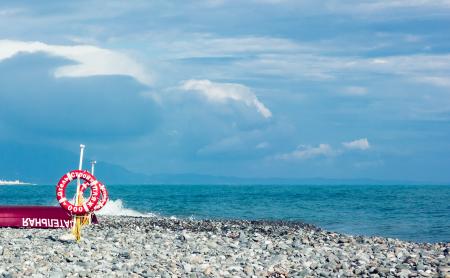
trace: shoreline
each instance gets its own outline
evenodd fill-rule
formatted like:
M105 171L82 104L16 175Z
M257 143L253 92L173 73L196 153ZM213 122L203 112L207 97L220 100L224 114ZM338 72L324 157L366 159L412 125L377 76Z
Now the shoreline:
M33 185L33 184L25 182L23 182L19 180L1 180L0 178L0 185Z
M323 230L313 225L297 222L273 221L219 220L201 220L155 217L103 216L99 215L99 224L83 228L82 239L78 244L71 240L67 240L68 230L0 229L0 276L15 277L35 275L37 277L99 277L106 276L153 277L351 277L358 276L381 277L450 277L450 243L417 243L379 237L350 236ZM22 258L27 258L25 264Z
M394 237L375 234L373 235L355 234L329 229L322 227L318 224L313 224L299 220L268 219L257 219L235 218L230 218L212 217L208 218L204 217L186 216L172 216L162 214L135 212L139 215L108 215L96 214L96 215L106 219L111 218L119 218L123 217L132 219L137 218L148 218L157 219L157 221L160 225L163 223L180 221L180 225L191 222L195 222L201 225L192 231L198 231L201 227L205 227L205 223L216 222L231 225L275 226L282 226L299 229L303 228L334 234L355 238L379 238L397 240L408 243L421 245L422 244L450 244L450 239L447 241L420 241L410 240ZM188 229L193 227L187 226ZM174 224L166 224L170 226Z

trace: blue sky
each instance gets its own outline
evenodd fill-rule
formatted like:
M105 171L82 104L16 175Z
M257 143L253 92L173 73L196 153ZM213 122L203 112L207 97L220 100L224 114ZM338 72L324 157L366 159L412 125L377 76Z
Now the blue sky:
M0 141L48 145L77 152L79 142L85 143L91 156L143 173L192 173L247 177L281 177L366 178L450 182L450 31L450 0L337 1L281 0L263 0L243 1L212 0L205 1L104 1L49 2L1 1L0 7Z

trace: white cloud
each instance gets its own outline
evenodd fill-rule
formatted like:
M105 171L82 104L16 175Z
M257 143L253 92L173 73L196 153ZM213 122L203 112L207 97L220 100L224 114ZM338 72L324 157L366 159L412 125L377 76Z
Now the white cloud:
M387 0L364 1L358 0L356 1L349 1L346 3L342 3L339 1L327 1L326 4L327 10L338 13L348 13L358 15L375 14L373 13L391 12L394 10L400 11L404 11L408 9L420 9L420 11L428 9L434 9L445 10L450 8L450 0L393 0L385 1Z
M326 157L333 156L337 154L332 148L329 144L319 144L319 145L315 147L311 146L301 145L294 151L289 153L282 154L275 157L278 159L284 160L301 159L308 159L320 156L324 156Z
M238 61L233 64L234 68L239 68L244 70L265 75L299 78L311 80L335 80L341 76L350 73L370 75L373 74L381 74L401 77L410 80L424 82L428 76L448 76L450 73L450 55L446 54L438 55L426 55L420 54L371 58L349 57L329 57L316 54L287 54L262 54L251 60ZM434 80L428 79L428 83Z
M212 7L216 7L221 6L225 4L226 0L206 0L205 2L207 6Z
M206 33L193 33L186 35L176 34L168 40L165 33L160 40L154 43L164 50L164 53L168 53L168 57L172 59L177 59L205 57L230 57L239 56L244 54L273 53L296 53L300 51L314 51L314 47L299 44L293 40L274 37L244 36L240 37L219 37Z
M55 45L46 44L41 42L32 42L5 40L0 40L0 61L12 57L17 54L22 53L35 53L42 52L51 55L65 58L76 62L76 64L63 66L57 68L54 73L55 78L64 77L82 77L100 75L123 75L132 77L141 83L147 85L151 85L153 81L152 76L138 63L124 54L118 52L89 45L75 45L71 46Z
M298 146L297 149L291 152L277 155L275 157L276 159L285 160L303 160L310 159L318 157L330 157L337 156L343 154L345 150L341 149L334 149L331 145L322 143L317 146L303 145ZM349 142L343 142L342 144L345 149L352 150L366 150L370 148L370 145L366 137L361 139L356 140Z
M257 3L270 4L283 4L291 2L290 0L255 0L253 1Z
M313 10L317 13L325 13L329 12L340 13L352 13L350 14L371 13L389 11L393 9L409 9L413 8L430 9L443 9L450 8L450 0L349 0L345 1L327 0L320 1L310 0L251 0L255 3L270 4L286 4L305 9L308 11ZM229 2L233 2L228 0L221 0L220 3ZM211 2L214 0L210 0L207 2ZM219 1L217 0L213 2Z
M270 145L269 143L264 141L265 142L261 142L259 143L254 147L257 149L265 149L269 147Z
M439 87L450 87L450 77L434 76L424 76L422 77L418 77L417 76L416 81L433 85Z
M0 16L3 17L10 17L15 16L24 12L24 10L22 9L14 8L12 9L0 9Z
M345 66L345 59L329 57L324 57L314 54L284 54L261 54L253 59L236 61L233 65L235 68L239 68L246 72L250 71L254 73L270 76L280 76L284 78L303 78L309 80L331 80L335 79L335 72L342 70L341 67Z
M367 138L362 138L353 141L347 142L343 142L342 144L345 148L350 149L362 150L366 150L370 148L370 144Z
M392 0L388 1L376 1L367 3L360 4L361 8L368 11L374 11L390 9L395 8L450 8L450 1L446 0Z
M240 84L230 83L218 83L212 82L208 80L187 80L182 84L181 89L185 91L191 91L196 92L205 97L208 101L212 102L221 103L225 103L231 100L232 101L242 102L247 106L255 108L264 118L270 118L272 115L271 111L261 102L258 99L251 89L245 86Z
M358 86L351 86L344 88L343 93L343 94L351 96L362 96L367 94L368 92L367 88Z

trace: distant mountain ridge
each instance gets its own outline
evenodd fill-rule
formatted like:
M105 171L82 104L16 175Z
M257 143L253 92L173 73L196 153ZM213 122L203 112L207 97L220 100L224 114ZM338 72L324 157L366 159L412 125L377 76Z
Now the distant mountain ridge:
M200 185L209 184L222 184L239 185L246 184L279 185L289 184L296 185L337 185L341 184L358 185L378 184L383 185L412 184L431 184L431 183L408 181L385 181L370 179L338 179L316 178L249 178L195 174L188 173L184 174L154 174L152 175L132 172L121 166L101 161L97 161L96 176L100 177L103 182L107 184L192 184ZM62 149L37 145L27 145L15 143L4 143L0 142L0 179L9 180L20 180L24 182L36 184L53 184L57 182L61 176L70 169L75 169L74 165L78 164L79 155ZM85 161L89 161L88 156Z
M70 170L75 169L78 164L79 158L79 154L70 152L62 149L37 145L29 145L13 143L0 143L0 179L11 180L19 180L30 183L37 184L52 184L57 182L62 175ZM139 183L148 179L146 175L134 173L120 166L101 161L98 161L96 168L96 174L102 178L105 182L114 183L122 183L126 184ZM89 161L89 157L86 157L85 162ZM84 168L90 168L90 166Z

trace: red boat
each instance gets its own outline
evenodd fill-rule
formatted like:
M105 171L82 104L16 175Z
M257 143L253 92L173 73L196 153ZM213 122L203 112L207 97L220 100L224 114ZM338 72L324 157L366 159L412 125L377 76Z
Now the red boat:
M66 210L59 206L0 206L0 227L30 228L54 229L63 228L71 228L73 225L73 216L69 214ZM91 214L91 223L98 223L95 214Z
M77 218L75 228L74 225L74 215L88 215L90 218L90 223L97 224L98 220L93 211L97 211L103 207L108 199L108 194L104 185L93 176L95 161L91 161L92 165L91 173L82 170L83 155L85 146L80 144L80 156L79 169L71 171L63 176L58 183L57 188L57 199L61 206L0 206L0 227L27 228L57 229L60 228L70 228L74 227L74 233L78 242L80 238L81 227L85 219ZM91 195L88 200L83 203L72 203L66 199L65 190L69 182L78 179L77 188L77 193L74 199L78 200L82 193L80 181L89 182L83 190L90 186L91 188ZM97 206L99 199L99 193L102 197L101 205Z

